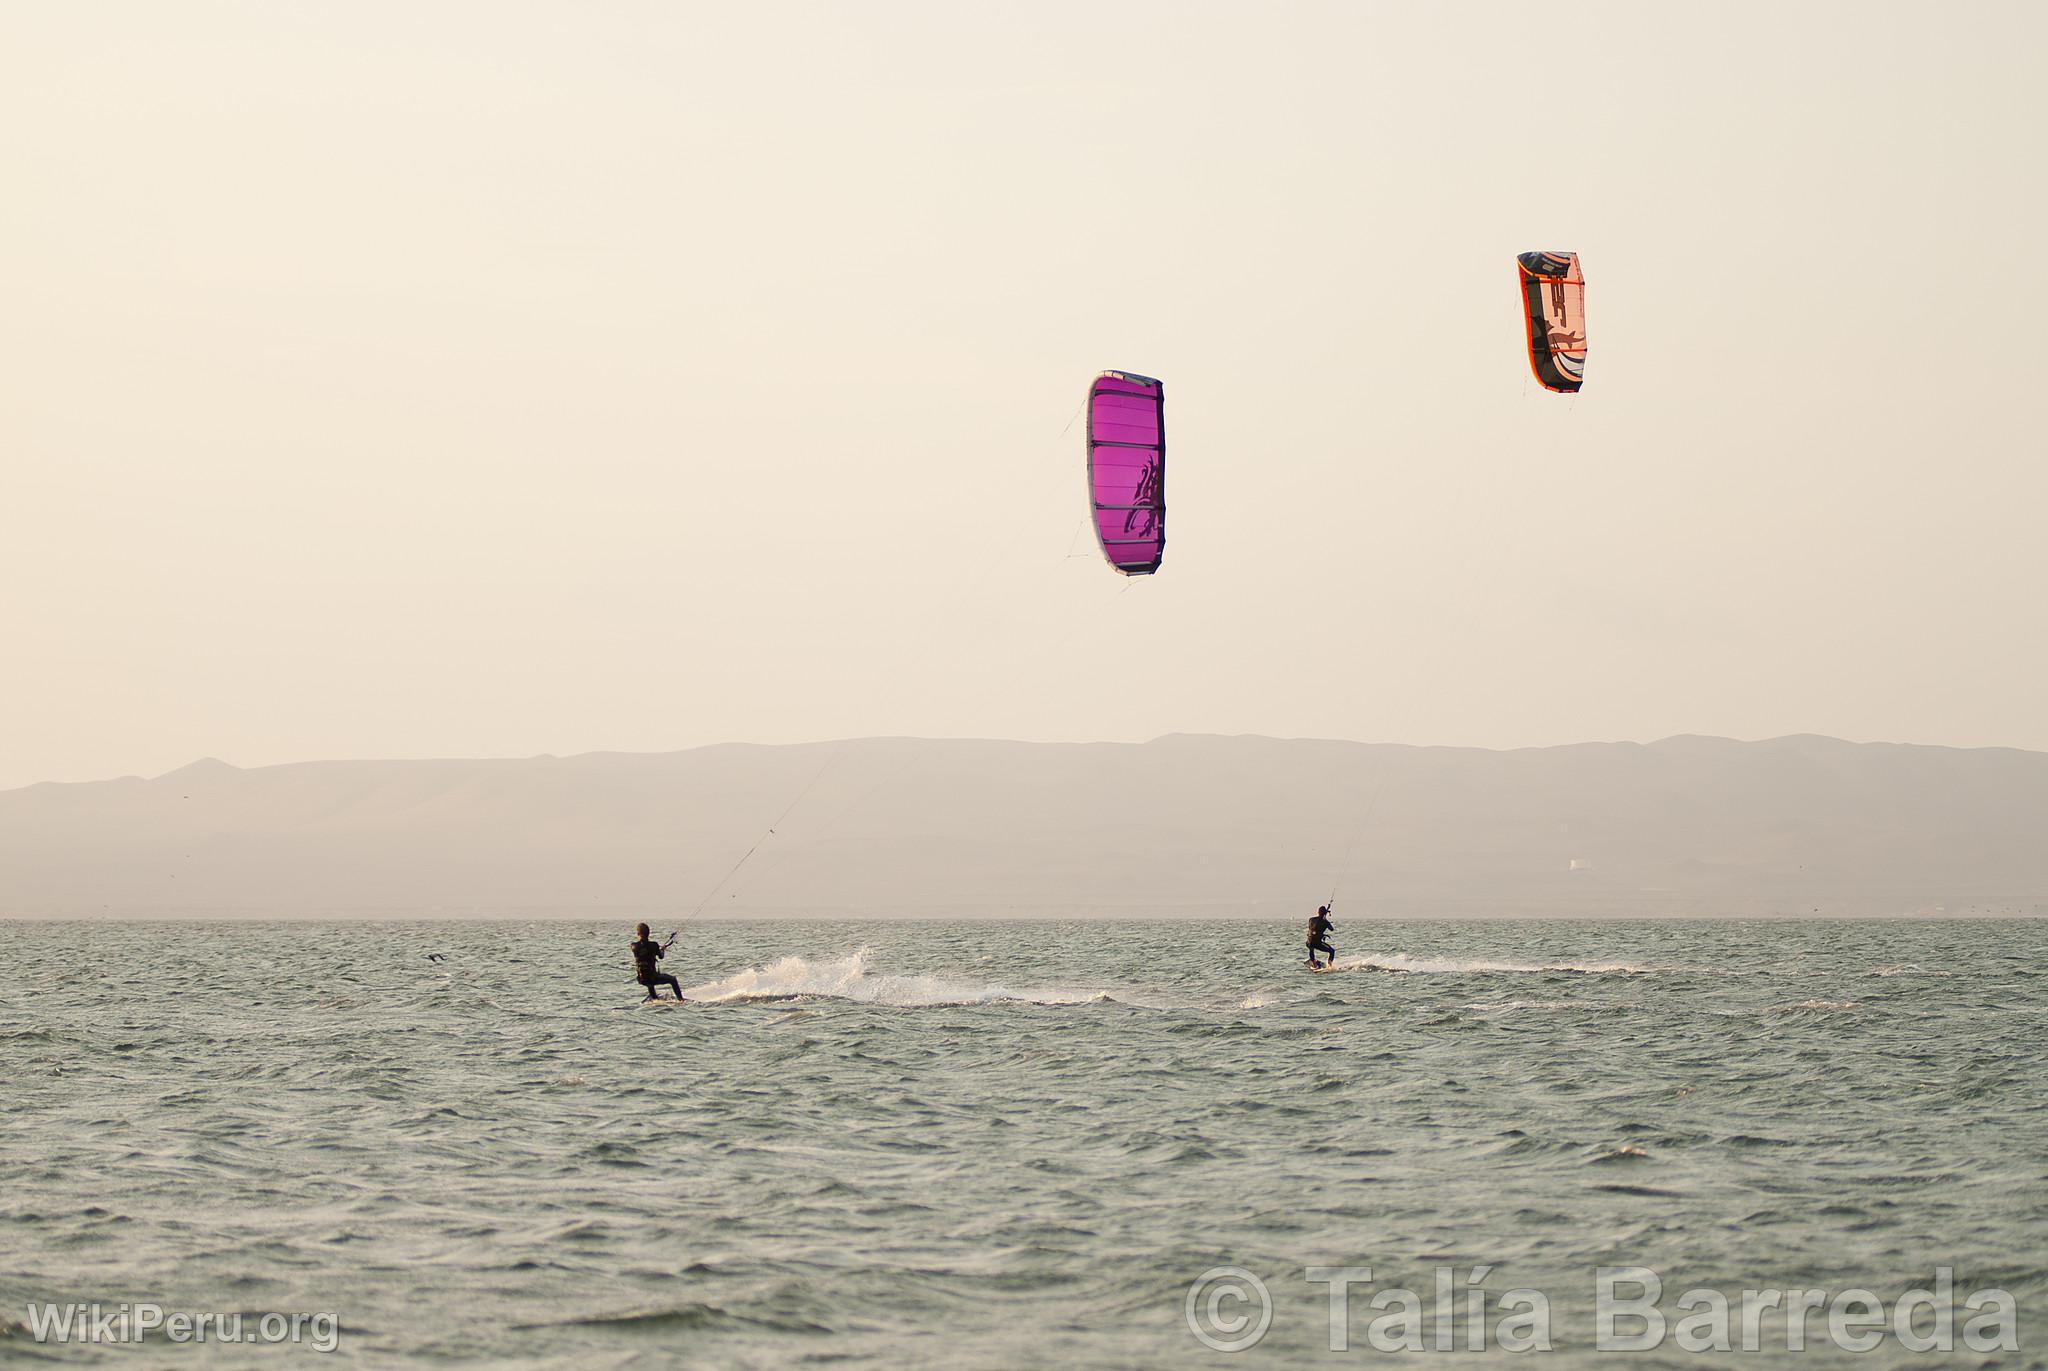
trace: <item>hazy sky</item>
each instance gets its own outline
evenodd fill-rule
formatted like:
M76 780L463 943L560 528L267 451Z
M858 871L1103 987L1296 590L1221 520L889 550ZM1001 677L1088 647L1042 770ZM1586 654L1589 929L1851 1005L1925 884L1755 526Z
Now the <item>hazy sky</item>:
M1697 731L2048 747L2043 375L2048 375L2045 5L967 4L100 3L0 2L0 702L0 785L164 770L208 753L245 765L311 758L637 750L882 733L1132 740L1178 729L1509 746ZM1160 575L1127 583L1102 565L1084 528L1080 396L1104 367L1167 381L1169 545ZM1536 247L1579 251L1588 281L1588 388L1572 400L1537 390L1524 360L1512 255Z

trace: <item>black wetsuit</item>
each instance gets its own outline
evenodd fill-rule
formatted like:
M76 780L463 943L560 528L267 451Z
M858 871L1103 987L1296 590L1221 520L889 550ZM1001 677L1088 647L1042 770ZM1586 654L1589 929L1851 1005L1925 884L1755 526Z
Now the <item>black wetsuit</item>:
M679 983L675 976L660 972L657 963L664 955L665 949L647 937L635 941L630 947L636 966L636 980L648 989L647 999L657 999L660 985L668 985L678 1000L682 998Z
M1335 954L1334 949L1327 940L1328 936L1334 925L1330 919L1320 913L1309 920L1306 944L1311 964L1315 962L1318 953L1327 954L1333 962Z

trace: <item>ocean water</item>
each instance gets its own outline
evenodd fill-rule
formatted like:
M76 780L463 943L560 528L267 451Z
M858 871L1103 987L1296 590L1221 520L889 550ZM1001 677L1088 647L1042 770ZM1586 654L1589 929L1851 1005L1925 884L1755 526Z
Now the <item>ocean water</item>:
M1340 916L1338 972L1307 974L1297 926L1247 922L707 923L687 927L670 964L700 1004L637 1008L621 925L584 923L0 923L0 1361L153 1366L397 1365L790 1367L1265 1366L1368 1362L1372 1294L1407 1288L1425 1308L1425 1365L2044 1365L2048 1335L2048 924L2036 922L1384 922ZM1767 1317L1759 1353L1598 1352L1592 1293L1600 1266L1647 1266L1663 1279L1662 1314L1689 1288L1867 1290L1888 1304L1949 1274L1955 1294L2000 1288L2014 1299L2018 1352L1970 1352L1922 1355L1888 1337L1868 1356L1832 1349L1817 1314L1799 1356ZM28 1306L95 1302L191 1313L333 1313L340 1329L331 1356L253 1345L37 1343ZM1219 1266L1258 1276L1270 1321L1247 1351L1214 1351L1190 1328L1190 1287ZM1545 1293L1551 1350L1513 1358L1484 1332L1511 1288ZM1221 1342L1262 1304L1240 1276L1196 1292L1191 1316ZM1333 1352L1330 1286L1304 1278L1308 1267L1366 1267ZM1453 1283L1448 1349L1435 1351L1438 1273Z

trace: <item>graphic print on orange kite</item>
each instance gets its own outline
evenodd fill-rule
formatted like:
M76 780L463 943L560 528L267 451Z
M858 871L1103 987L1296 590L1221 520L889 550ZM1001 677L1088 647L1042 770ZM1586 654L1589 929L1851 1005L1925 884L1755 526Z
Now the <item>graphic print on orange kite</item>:
M1117 572L1129 576L1156 573L1163 558L1165 509L1164 478L1163 384L1156 379L1119 371L1105 371L1092 381L1088 401L1088 477L1094 527L1104 557Z
M1524 299L1525 329L1530 363L1539 383L1553 392L1570 393L1580 391L1584 378L1586 342L1584 283L1576 253L1538 251L1518 254L1518 276Z

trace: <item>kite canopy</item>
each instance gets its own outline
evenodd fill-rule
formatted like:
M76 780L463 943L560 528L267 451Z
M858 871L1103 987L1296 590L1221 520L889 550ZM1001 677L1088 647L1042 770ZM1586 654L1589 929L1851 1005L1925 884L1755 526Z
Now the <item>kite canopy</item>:
M1130 373L1106 370L1091 383L1088 402L1088 475L1095 530L1104 555L1114 569L1124 575L1153 574L1161 565L1165 535L1163 385L1159 380Z
M1586 351L1584 283L1576 253L1537 251L1518 255L1518 277L1524 298L1526 335L1530 361L1537 380L1548 390L1569 393L1579 391L1583 383Z

